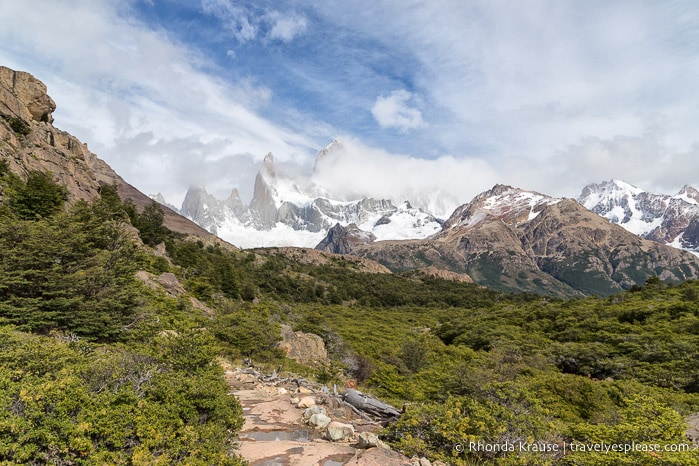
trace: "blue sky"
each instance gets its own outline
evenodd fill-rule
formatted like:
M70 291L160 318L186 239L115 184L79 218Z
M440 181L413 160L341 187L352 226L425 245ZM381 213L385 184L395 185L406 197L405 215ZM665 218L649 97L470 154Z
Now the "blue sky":
M254 174L266 152L273 152L283 171L308 173L318 150L340 136L349 148L341 171L326 178L345 191L356 180L355 194L398 197L439 186L462 202L500 182L555 195L576 196L585 184L617 177L652 191L672 193L688 183L699 187L699 6L695 1L455 0L256 1L214 0L32 0L31 5L15 0L0 0L0 64L28 71L46 83L57 105L55 125L77 136L128 180L146 193L160 192L178 204L189 186L203 184L220 198L238 186L247 202Z

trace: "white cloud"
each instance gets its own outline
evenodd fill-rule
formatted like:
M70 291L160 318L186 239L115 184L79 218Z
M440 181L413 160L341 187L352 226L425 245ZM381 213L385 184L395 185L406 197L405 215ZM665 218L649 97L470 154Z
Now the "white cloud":
M239 42L243 43L255 39L258 33L258 26L245 8L240 7L228 0L201 0L201 5L204 12L214 16L220 20L227 30L233 34Z
M270 89L255 85L254 81L228 82L199 69L204 59L191 50L123 15L129 13L115 9L114 3L106 0L36 1L34 6L43 13L39 15L17 2L0 0L0 16L14 18L0 29L0 61L30 72L46 83L58 107L54 115L56 126L77 136L127 180L146 193L163 192L170 202L178 202L190 184L217 185L216 194L225 194L233 186L221 187L226 182L241 184L237 171L248 173L250 167L271 150L281 161L314 151L318 144L304 135L274 124L257 113L257 109L266 105L271 97ZM240 171L232 161L240 162Z
M646 138L649 131L671 152L686 153L699 139L694 129L699 122L699 82L694 78L699 67L699 50L695 33L699 18L697 2L678 0L670 8L663 2L642 2L632 5L622 2L528 1L476 2L449 0L404 3L396 0L359 0L320 6L324 18L333 18L362 37L369 37L388 49L410 54L418 64L410 77L412 89L421 96L422 119L430 123L430 131L418 135L438 146L441 153L487 158L499 167L509 160L524 159L533 167L545 163L555 155L592 138L611 141L617 137ZM699 171L684 171L686 182L699 183ZM605 165L597 165L597 173L606 173ZM378 115L391 115L390 106ZM550 184L542 178L540 186ZM390 116L383 123L390 124Z
M668 145L664 137L650 132L637 137L617 136L607 139L593 137L585 139L555 154L548 162L547 172L556 177L556 181L549 181L548 189L570 196L577 196L583 186L589 183L613 179L622 179L630 183L648 190L661 193L674 194L685 184L691 183L691 179L699 172L699 146L682 149Z
M222 198L232 186L246 187L260 158L271 150L280 162L303 165L336 129L312 119L303 107L280 106L274 94L288 91L260 85L254 73L288 73L284 78L307 82L309 90L330 102L347 102L346 113L362 110L368 121L338 131L360 139L341 164L321 174L345 190L396 198L414 190L416 197L438 184L464 202L498 182L557 195L575 196L583 184L613 177L671 193L686 183L699 185L699 80L699 46L695 36L699 9L693 1L676 0L671 9L661 2L622 3L533 0L496 2L365 0L290 3L296 10L277 10L279 4L267 2L268 8L227 0L200 0L204 12L220 21L230 42L282 45L286 55L304 34L311 39L340 38L331 46L347 45L337 59L318 69L308 66L306 56L284 67L251 68L248 78L234 82L195 49L174 41L175 34L153 30L133 16L133 1L83 0L33 0L31 10L16 0L0 0L0 17L13 19L0 28L0 63L31 72L47 83L57 104L56 125L77 135L130 182L147 192L161 191L175 203L190 183L204 184ZM410 144L433 151L427 161L392 131L378 131L365 110L369 108L379 126L411 134ZM398 142L410 156L367 147L366 139L379 134L384 148ZM245 47L230 46L229 62L246 66ZM355 87L345 86L340 74L362 82ZM285 128L259 115L273 113ZM385 57L407 58L398 65L386 62Z
M277 11L271 11L266 16L267 21L271 24L271 29L268 35L269 39L277 39L285 42L289 42L299 35L304 33L307 28L307 21L305 17L294 14L288 15L283 15Z
M391 153L381 149L370 147L350 138L343 138L342 149L334 151L319 161L314 174L314 181L348 200L369 196L390 199L397 203L407 200L420 207L429 208L434 214L446 217L460 204L466 202L477 194L499 182L500 174L484 160L473 158L457 158L450 156L443 156L436 159L424 159Z
M371 110L372 114L381 127L388 128L398 128L401 132L406 132L411 129L419 128L425 126L420 110L411 106L414 102L414 94L402 89L392 91L389 96L379 96Z
M299 35L304 33L307 28L307 20L305 16L293 12L289 13L283 13L274 9L258 14L249 7L243 7L229 0L201 0L202 11L219 19L227 30L242 44L260 37L267 40L280 40L284 42L289 42Z

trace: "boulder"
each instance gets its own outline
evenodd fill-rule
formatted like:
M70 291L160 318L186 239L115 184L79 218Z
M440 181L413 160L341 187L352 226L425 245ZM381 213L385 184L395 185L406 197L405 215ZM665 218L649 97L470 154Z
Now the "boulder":
M331 421L327 426L325 432L325 438L332 441L336 442L347 441L351 439L354 435L354 428L352 425L343 423L336 421Z
M306 396L308 397L301 398L297 405L298 408L302 408L303 409L308 408L315 405L315 399L310 396Z
M357 448L362 449L367 449L377 447L381 444L383 444L376 434L369 432L363 432L359 434Z
M165 272L158 276L157 280L167 292L169 294L173 296L180 296L186 293L186 291L181 284L175 275L169 272Z
M316 414L320 414L327 415L326 409L320 406L314 405L309 407L304 411L303 418L305 421L309 420L312 416Z
M308 422L309 425L317 429L321 429L325 428L330 424L332 420L327 415L320 413L316 413L318 414L313 414L310 418Z
M699 448L699 412L692 414L685 419L687 427L685 433L687 439L691 441L695 448Z
M323 339L319 336L311 333L295 332L287 325L281 325L282 340L278 346L285 352L287 357L305 365L309 365L315 363L327 360L327 351Z

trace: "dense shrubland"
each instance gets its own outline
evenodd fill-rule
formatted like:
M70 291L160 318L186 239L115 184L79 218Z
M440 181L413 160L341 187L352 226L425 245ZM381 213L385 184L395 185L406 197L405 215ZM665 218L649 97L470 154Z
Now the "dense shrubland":
M136 270L152 267L157 261L136 245L128 214L113 188L105 187L101 199L91 204L80 202L64 209L65 191L51 181L49 174L30 173L24 182L0 166L0 189L3 201L0 214L0 464L242 464L234 453L233 432L242 426L242 412L236 400L228 395L221 368L215 359L222 351L221 344L206 327L207 321L187 307L187 302L160 296L133 278Z
M227 393L215 357L248 358L259 364L280 364L332 384L353 378L365 389L399 406L406 404L405 416L384 431L385 439L404 452L442 459L455 464L699 464L696 451L619 453L534 451L469 451L468 443L557 445L638 442L672 446L684 442L685 415L699 411L699 282L670 286L651 276L645 285L608 298L560 300L528 295L505 295L471 285L413 274L367 274L341 257L326 265L301 264L272 249L261 254L187 240L162 227L162 213L154 203L139 213L132 204L121 202L112 187L104 187L99 201L64 206L65 192L48 175L32 173L24 182L0 167L0 461L9 464L51 463L100 464L239 464L230 441L241 422L240 406ZM324 337L331 359L323 366L308 369L284 360L276 347L281 323ZM174 298L150 289L133 276L137 270L175 273L189 294L206 303L213 311L207 314L193 308L187 296ZM153 255L150 247L164 242L169 259ZM146 247L133 241L137 234Z

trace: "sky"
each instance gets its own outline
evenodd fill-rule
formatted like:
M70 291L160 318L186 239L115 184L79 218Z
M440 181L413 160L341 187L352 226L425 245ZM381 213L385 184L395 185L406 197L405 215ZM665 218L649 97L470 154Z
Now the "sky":
M339 136L344 144L343 163L328 164L322 178L335 190L351 195L399 197L427 195L438 187L462 204L499 182L556 196L576 197L586 184L616 178L655 192L672 194L688 183L699 188L699 5L696 1L458 0L259 0L253 1L221 0L0 0L0 65L29 72L45 82L57 106L54 125L77 136L128 181L147 194L163 193L168 201L179 206L189 186L204 186L220 199L238 187L244 202L250 199L254 177L266 153L273 152L280 172L310 175L317 152Z

